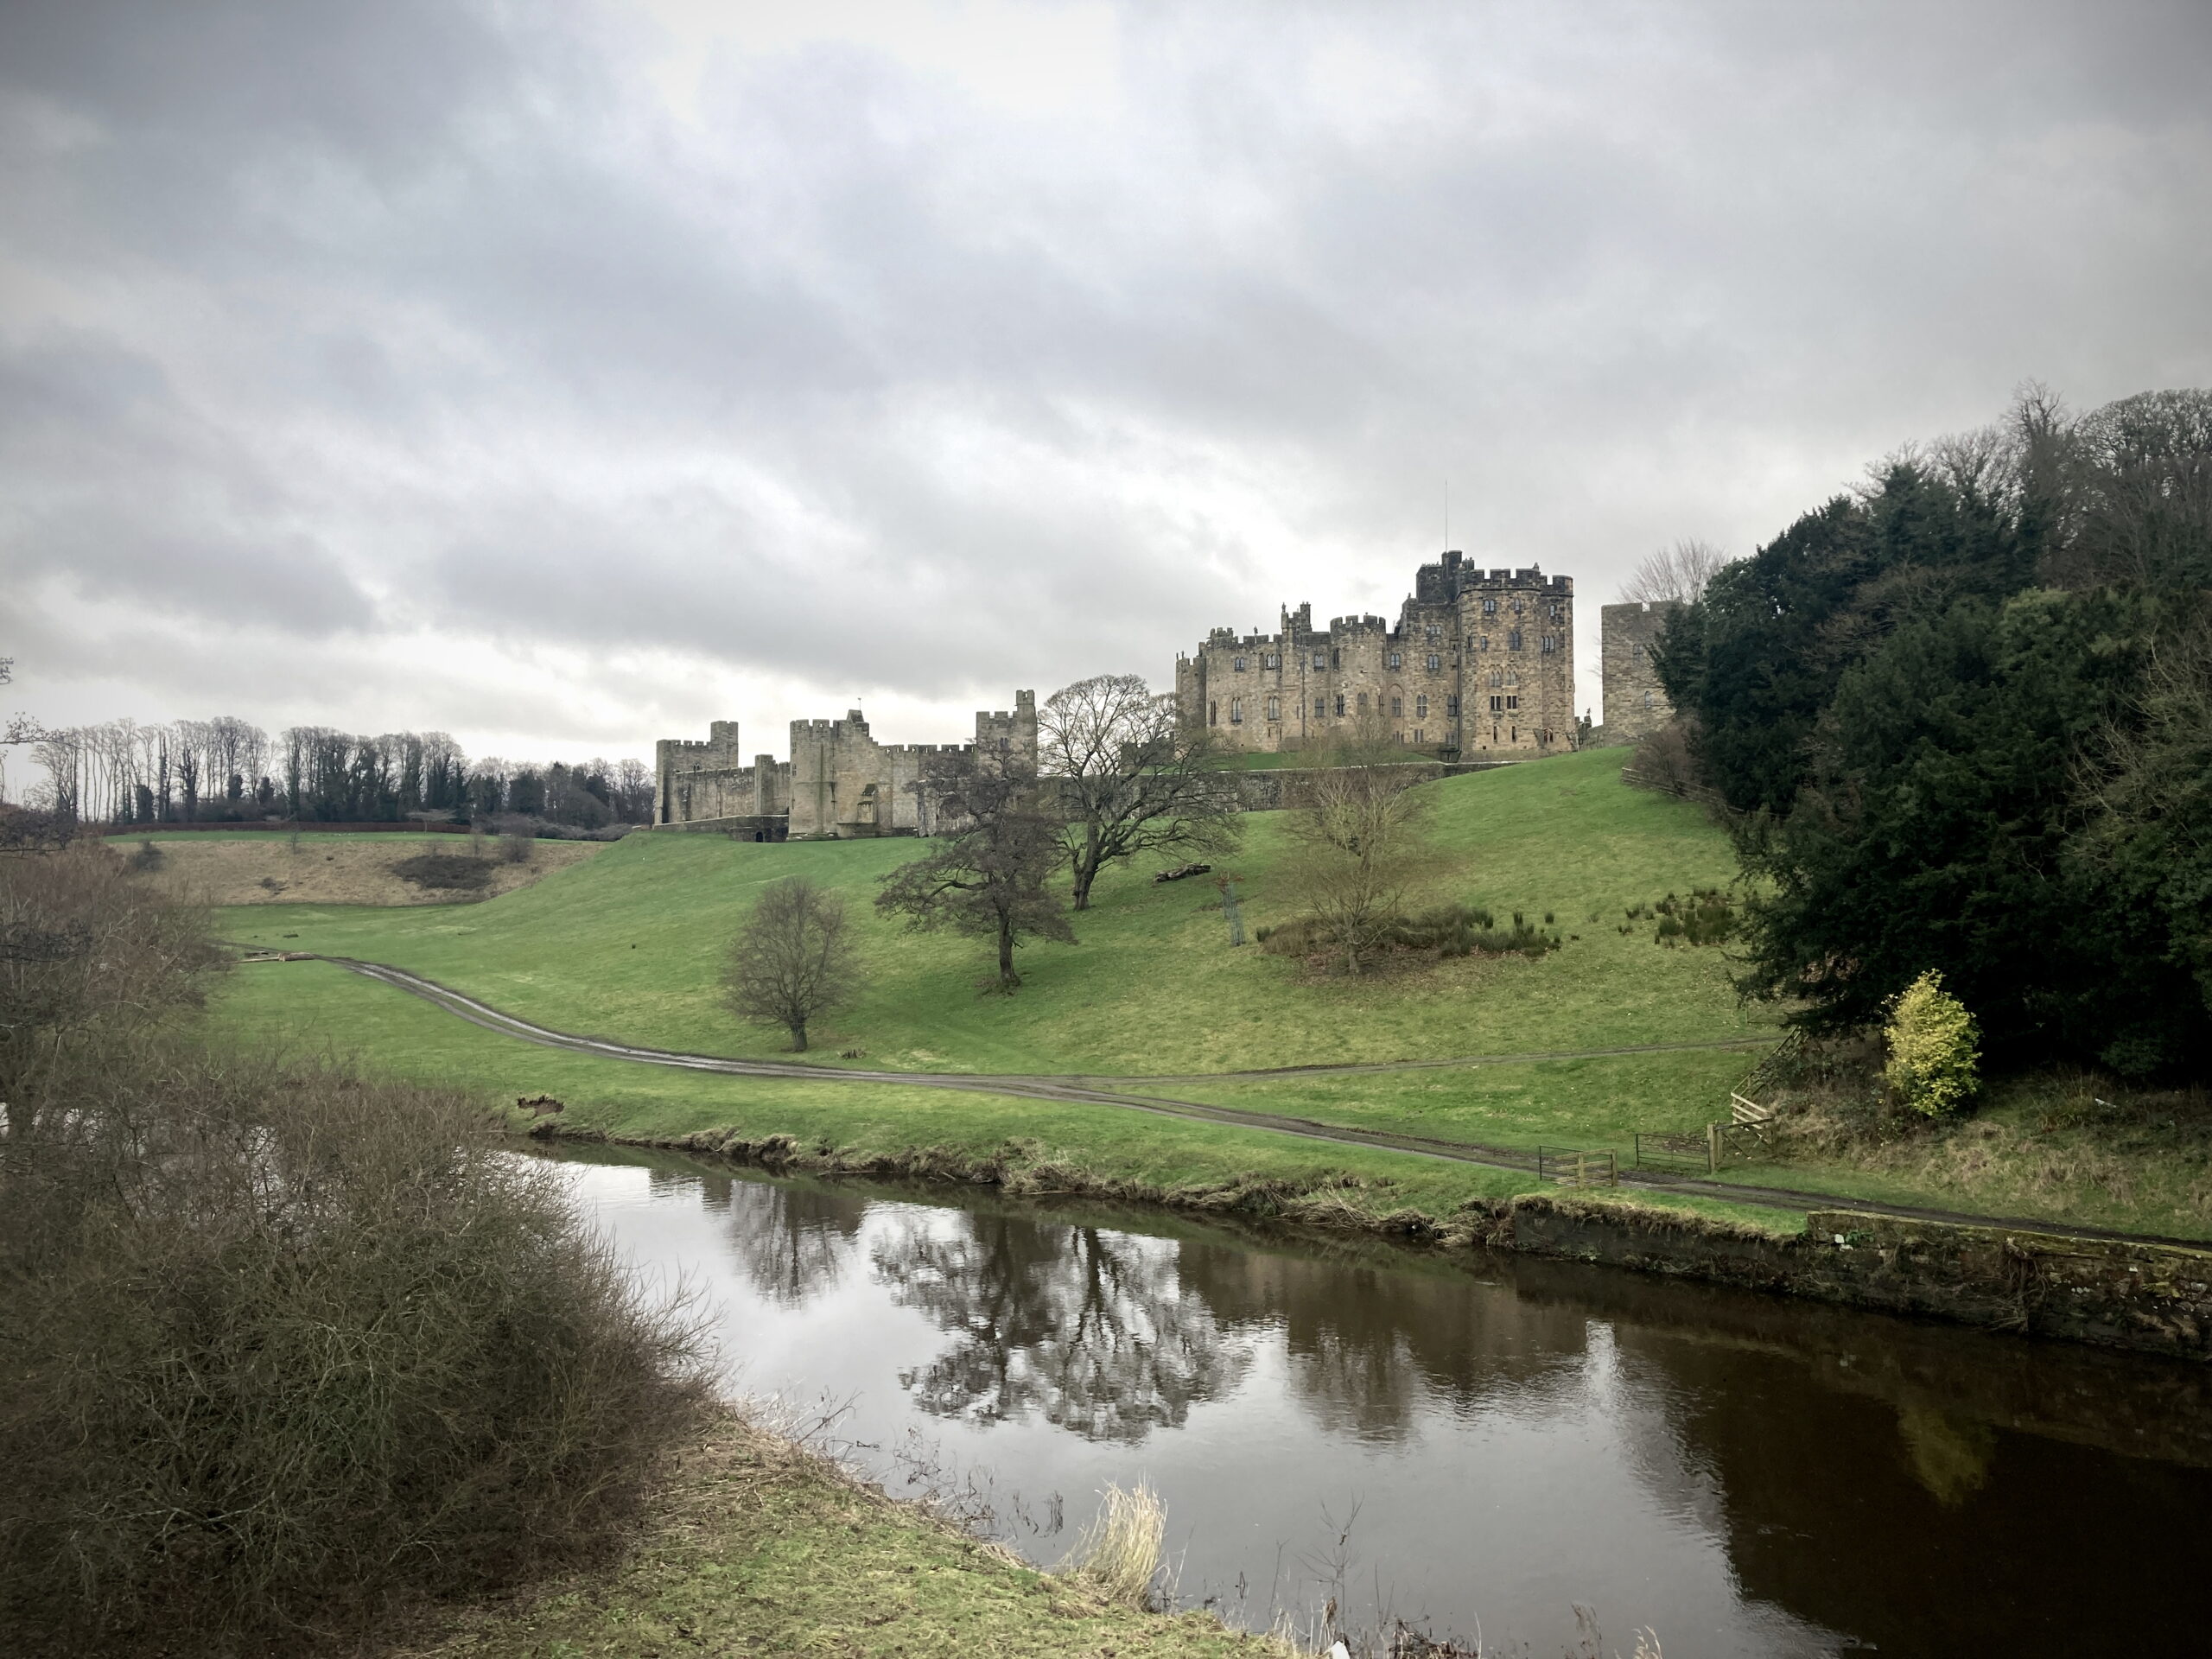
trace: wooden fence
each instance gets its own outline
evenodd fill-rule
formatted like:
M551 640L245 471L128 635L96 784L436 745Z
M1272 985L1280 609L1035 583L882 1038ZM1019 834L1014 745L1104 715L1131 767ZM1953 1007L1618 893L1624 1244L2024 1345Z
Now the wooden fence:
M1571 1187L1615 1186L1618 1185L1618 1155L1613 1148L1568 1148L1539 1146L1536 1149L1535 1172L1539 1179Z
M1638 1134L1634 1136L1634 1167L1654 1173L1682 1175L1709 1175L1715 1171L1713 1141L1710 1134Z

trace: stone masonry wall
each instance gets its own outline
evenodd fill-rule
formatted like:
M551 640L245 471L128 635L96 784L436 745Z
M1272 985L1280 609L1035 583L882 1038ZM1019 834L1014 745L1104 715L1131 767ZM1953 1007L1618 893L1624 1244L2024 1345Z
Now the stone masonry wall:
M2014 1228L1961 1225L1846 1211L1814 1212L1800 1235L1776 1236L1682 1214L1526 1195L1511 1202L1511 1248L1518 1251L1624 1266L1826 1300L1936 1317L1969 1325L2202 1360L2212 1358L2212 1249L2142 1242L2084 1238Z
M1609 739L1632 741L1670 721L1675 711L1658 677L1653 655L1659 636L1675 607L1668 602L1654 605L1633 602L1601 607L1601 664L1605 734Z

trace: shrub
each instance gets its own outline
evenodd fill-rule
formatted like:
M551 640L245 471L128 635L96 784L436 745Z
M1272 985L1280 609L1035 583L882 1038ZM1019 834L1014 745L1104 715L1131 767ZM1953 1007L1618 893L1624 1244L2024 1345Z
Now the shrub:
M120 858L91 849L0 865L0 1053L9 1108L0 1135L0 1652L232 1652L307 1645L363 1628L404 1597L487 1586L600 1545L631 1509L656 1456L701 1398L691 1335L641 1294L568 1198L557 1169L505 1151L480 1110L450 1091L372 1084L338 1067L209 1052L175 1024L211 962L195 916L125 878Z
M1736 931L1737 921L1731 896L1722 888L1700 888L1686 900L1671 893L1655 905L1642 906L1628 912L1632 919L1639 914L1657 917L1654 942L1665 945L1681 944L1705 945L1724 944Z
M418 855L397 861L391 867L392 874L425 891L480 891L490 884L494 873L487 862L478 856L437 852Z
M1883 1077L1895 1101L1930 1117L1943 1116L1967 1102L1978 1088L1979 1042L1974 1021L1961 1002L1942 990L1941 975L1928 970L1887 1004L1890 1018L1885 1029L1889 1056Z
M0 1499L0 1625L107 1649L156 1631L163 1642L357 1624L398 1594L481 1586L599 1541L631 1504L653 1456L692 1403L686 1336L651 1307L567 1198L555 1167L519 1159L495 1146L477 1110L447 1092L365 1083L340 1071L202 1058L171 1060L97 1093L41 1134L0 1141L0 1340L9 1402L0 1446L10 1477Z
M1529 925L1521 912L1515 912L1510 927L1500 928L1488 909L1449 904L1393 920L1375 937L1370 948L1381 953L1434 951L1440 958L1518 954L1536 957L1560 946L1560 937ZM1326 957L1341 947L1325 922L1311 917L1258 929L1254 936L1267 952L1303 958Z

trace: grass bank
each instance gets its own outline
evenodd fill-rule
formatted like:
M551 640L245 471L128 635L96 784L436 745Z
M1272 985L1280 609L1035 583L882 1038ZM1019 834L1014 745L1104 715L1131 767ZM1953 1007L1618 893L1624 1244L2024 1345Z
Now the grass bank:
M1356 1230L1405 1229L1408 1212L1445 1226L1466 1205L1536 1189L1528 1174L1362 1147L1320 1143L1236 1126L1190 1122L1105 1105L1020 1099L931 1087L739 1077L648 1065L539 1046L467 1023L408 994L321 962L245 963L229 978L214 1011L219 1029L245 1037L367 1054L388 1073L469 1090L490 1103L505 1103L515 1128L531 1122L511 1104L518 1096L551 1096L565 1103L561 1125L639 1145L675 1145L708 1134L747 1144L790 1136L799 1167L886 1174L913 1173L918 1153L939 1173L988 1171L1035 1192L1084 1192L1208 1211L1236 1205L1276 1211L1308 1194L1319 1201L1311 1218ZM1687 1198L1649 1201L1789 1228L1796 1215Z
M613 1564L542 1582L505 1604L472 1608L434 1635L389 1649L390 1659L645 1659L673 1653L764 1653L878 1656L939 1654L1190 1659L1287 1654L1278 1643L1229 1631L1210 1615L1144 1613L1110 1599L1081 1574L1044 1573L911 1503L896 1503L786 1440L727 1415L683 1454L631 1547Z

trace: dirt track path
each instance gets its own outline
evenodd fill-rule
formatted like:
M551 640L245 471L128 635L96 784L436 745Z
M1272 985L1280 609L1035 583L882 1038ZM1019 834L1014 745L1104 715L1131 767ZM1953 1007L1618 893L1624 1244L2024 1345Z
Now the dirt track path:
M435 982L390 965L309 953L288 953L288 959L322 960L420 998L476 1026L543 1046L643 1064L752 1077L934 1088L1053 1102L1096 1104L1521 1172L1535 1173L1538 1161L1533 1149L1440 1140L1115 1090L1101 1084L1255 1081L1315 1075L1345 1075L1747 1046L1777 1040L1767 1037L1446 1059L1293 1067L1269 1071L1111 1078L1081 1075L917 1073L690 1054L592 1038L537 1026ZM2206 1248L2209 1243L2088 1226L1897 1205L1834 1194L1622 1169L1622 1185L1794 1211L1836 1210L1955 1224Z

